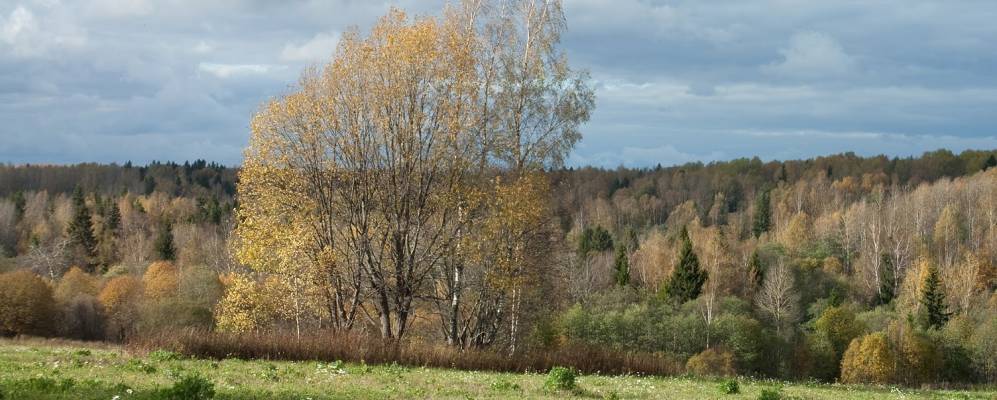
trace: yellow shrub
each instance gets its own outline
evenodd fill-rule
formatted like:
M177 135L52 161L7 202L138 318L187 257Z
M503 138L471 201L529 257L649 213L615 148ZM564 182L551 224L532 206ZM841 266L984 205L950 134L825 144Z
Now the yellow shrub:
M11 334L46 335L50 333L55 312L51 288L37 275L27 270L19 270L0 275L0 335Z
M877 332L853 340L845 352L841 366L841 381L847 383L888 383L895 380L895 357L885 334Z
M156 300L174 297L177 295L179 286L179 272L172 262L165 261L158 261L151 264L148 268L143 277L144 291L148 299Z
M690 358L687 362L686 369L690 372L702 376L731 376L736 375L735 360L733 353L727 350L714 348L710 348Z

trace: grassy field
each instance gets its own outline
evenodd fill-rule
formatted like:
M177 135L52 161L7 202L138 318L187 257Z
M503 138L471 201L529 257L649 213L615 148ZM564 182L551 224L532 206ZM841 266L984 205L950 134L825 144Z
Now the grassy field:
M215 399L371 399L394 398L502 399L537 398L700 399L756 399L763 390L780 388L783 398L818 399L996 399L995 391L916 391L908 389L786 383L740 379L740 394L721 394L718 381L676 377L672 378L621 376L580 376L574 390L559 390L545 387L546 374L512 374L339 363L180 359L174 353L154 352L144 356L132 355L114 346L87 346L73 343L34 341L0 341L0 400L55 399L89 400L166 399L177 381L195 374L207 379L214 385ZM191 398L180 393L179 398Z

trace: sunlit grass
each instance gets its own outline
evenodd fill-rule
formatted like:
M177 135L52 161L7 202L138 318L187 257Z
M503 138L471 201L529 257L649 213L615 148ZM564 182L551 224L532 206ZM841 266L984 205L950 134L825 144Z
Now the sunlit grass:
M162 390L172 386L182 375L197 374L215 383L216 399L344 399L419 398L480 399L560 398L677 399L756 399L763 389L780 387L784 398L819 399L993 399L997 394L993 391L916 391L904 388L798 384L740 379L740 394L723 395L716 380L673 377L604 376L581 375L574 389L554 391L544 385L547 375L497 373L335 362L310 362L175 359L168 354L131 355L116 347L93 347L72 343L49 343L38 341L0 341L0 399L158 399L163 398Z

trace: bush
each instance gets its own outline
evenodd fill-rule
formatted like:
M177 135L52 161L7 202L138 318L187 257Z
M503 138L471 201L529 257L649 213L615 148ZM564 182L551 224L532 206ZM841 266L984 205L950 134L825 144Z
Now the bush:
M183 358L180 354L172 351L159 349L149 353L149 359L156 362L173 361L179 360Z
M736 394L740 393L738 381L734 379L730 379L720 382L719 389L722 394Z
M177 295L179 288L179 273L176 267L172 263L165 261L157 261L150 265L143 276L143 281L145 294L149 299L158 300L173 297Z
M686 365L688 371L701 376L731 376L736 374L734 355L729 351L724 349L710 348L690 358Z
M38 275L26 270L20 270L0 275L0 335L14 335L18 334L37 335L49 335L54 317L53 298L51 289Z
M885 383L892 382L895 378L894 366L896 361L885 334L878 332L863 336L852 341L844 355L841 366L841 380L846 383Z
M549 372L544 387L550 390L570 390L576 388L576 381L577 373L573 368L559 367L553 367Z
M215 394L214 385L211 381L195 373L183 376L170 388L164 392L164 398L172 400L208 400L213 398Z
M782 399L782 394L780 389L776 388L769 389L763 389L759 395L757 399L760 400L778 400Z

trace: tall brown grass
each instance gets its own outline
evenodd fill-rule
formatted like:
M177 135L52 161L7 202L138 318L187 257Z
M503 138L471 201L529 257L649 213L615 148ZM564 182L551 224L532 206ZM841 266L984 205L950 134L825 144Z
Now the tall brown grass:
M534 351L514 356L486 350L460 350L450 347L413 341L388 341L374 337L337 333L322 333L305 335L299 338L291 335L273 333L231 334L187 330L133 338L128 344L130 350L139 352L163 349L194 357L220 359L229 358L303 361L307 360L361 362L369 364L396 364L409 366L504 372L544 372L555 366L573 367L582 373L618 375L623 374L654 375L664 376L681 373L683 368L680 362L666 356L644 353L616 352L578 344L562 346L558 349Z

